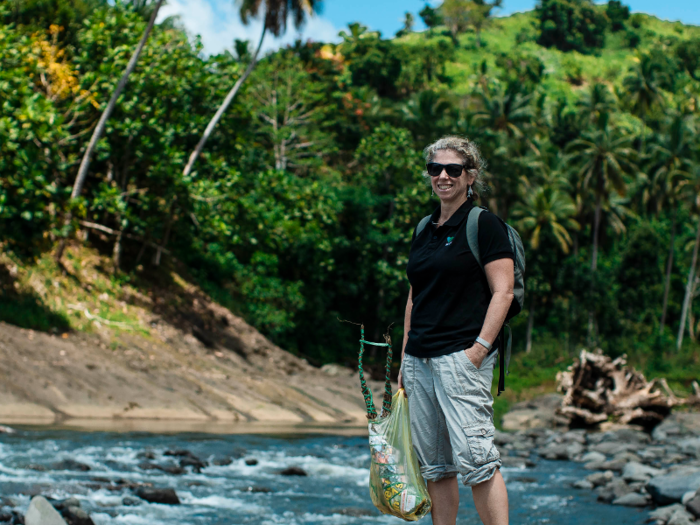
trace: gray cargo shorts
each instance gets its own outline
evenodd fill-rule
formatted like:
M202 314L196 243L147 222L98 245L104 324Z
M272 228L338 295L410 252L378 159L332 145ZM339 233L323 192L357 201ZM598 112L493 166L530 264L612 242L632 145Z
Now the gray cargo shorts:
M478 370L463 350L451 354L434 358L420 358L405 354L401 367L404 387L408 397L412 439L421 468L421 473L426 480L435 481L461 474L463 483L470 487L490 479L501 466L500 454L494 444L493 401L491 386L498 351L486 357Z

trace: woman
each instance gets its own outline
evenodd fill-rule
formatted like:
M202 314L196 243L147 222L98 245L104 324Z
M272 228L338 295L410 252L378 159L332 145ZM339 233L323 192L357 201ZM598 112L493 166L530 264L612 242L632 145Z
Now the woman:
M432 515L434 525L455 525L459 502L457 474L461 474L463 483L472 487L475 506L484 525L506 525L508 521L508 503L506 487L500 471L500 455L493 442L494 430L491 387L498 346L498 335L513 299L514 273L514 258L504 222L487 211L479 216L479 247L483 271L469 249L465 230L468 215L478 195L475 190L483 186L482 174L484 162L476 145L467 139L449 136L441 139L427 147L424 152L433 191L440 199L440 204L423 230L413 238L407 270L411 286L405 311L403 348L399 387L403 387L408 397L413 442L433 504Z

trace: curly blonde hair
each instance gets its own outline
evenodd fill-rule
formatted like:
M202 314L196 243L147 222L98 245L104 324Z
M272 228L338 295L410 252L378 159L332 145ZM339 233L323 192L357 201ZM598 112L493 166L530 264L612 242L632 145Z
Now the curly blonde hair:
M476 143L466 138L452 135L443 137L426 147L423 152L426 164L432 161L438 150L450 150L455 152L462 158L465 168L470 174L475 175L475 180L473 184L473 197L475 200L479 198L479 194L487 190L487 185L485 179L486 162L481 155L480 151ZM423 171L423 176L429 178L427 171Z

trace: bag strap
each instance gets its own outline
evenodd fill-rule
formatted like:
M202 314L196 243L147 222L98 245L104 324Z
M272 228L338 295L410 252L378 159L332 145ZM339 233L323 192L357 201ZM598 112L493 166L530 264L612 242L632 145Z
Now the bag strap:
M479 217L481 213L485 211L485 209L477 206L474 206L470 211L467 220L466 232L468 245L476 259L480 267L484 270L480 257L480 253L478 241L479 225Z
M431 219L432 215L429 215L421 219L416 229L416 233L415 235L416 239L418 236L423 230Z
M364 375L362 360L365 344L388 348L385 369L386 375L381 417L387 417L391 412L392 388L391 386L390 373L393 354L391 344L389 339L384 343L378 343L366 341L364 337L364 326L361 324L361 330L360 349L358 363L362 393L365 401L367 412L367 419L372 420L377 419L377 414L371 390L367 384Z
M499 350L499 376L497 397L505 390L505 377L510 360L512 344L512 331L510 325L504 323L501 329L499 338L501 347ZM479 227L478 225L480 214L486 210L483 208L475 206L470 211L467 220L466 232L468 244L477 262L484 272L484 268L480 258L480 253L478 241ZM506 344L505 333L506 326L508 328L509 336Z

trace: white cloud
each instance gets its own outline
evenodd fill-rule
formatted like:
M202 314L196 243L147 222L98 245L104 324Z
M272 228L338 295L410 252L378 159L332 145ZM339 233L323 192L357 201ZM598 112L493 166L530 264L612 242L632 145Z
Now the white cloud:
M232 50L234 39L251 40L253 46L257 45L262 27L261 20L250 20L247 26L242 23L233 0L170 0L161 10L158 17L159 21L169 16L178 15L182 23L191 35L201 35L205 53L210 54L218 53L226 49ZM286 33L279 38L267 35L263 44L263 51L273 50L285 45L293 43L296 39L330 42L337 42L339 30L329 21L318 16L309 17L301 31L297 31L290 19Z

